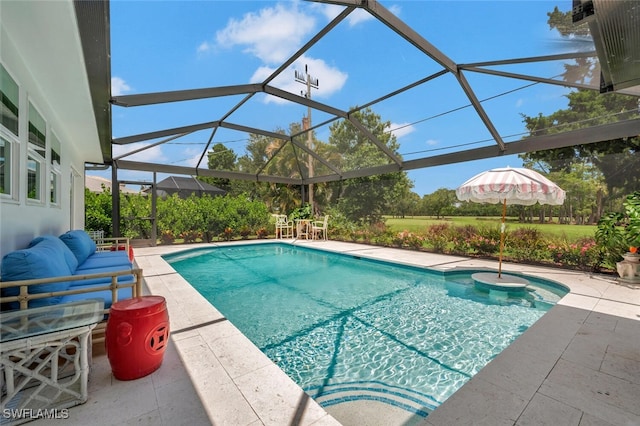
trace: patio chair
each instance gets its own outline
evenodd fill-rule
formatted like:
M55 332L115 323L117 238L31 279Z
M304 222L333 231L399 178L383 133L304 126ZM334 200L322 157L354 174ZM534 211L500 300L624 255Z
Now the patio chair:
M293 238L293 222L288 219L287 215L283 215L279 214L280 215L275 215L276 220L275 225L275 229L276 239Z
M327 234L328 220L329 216L325 215L322 221L312 221L312 239L319 238L319 234L322 234L322 238L327 241Z

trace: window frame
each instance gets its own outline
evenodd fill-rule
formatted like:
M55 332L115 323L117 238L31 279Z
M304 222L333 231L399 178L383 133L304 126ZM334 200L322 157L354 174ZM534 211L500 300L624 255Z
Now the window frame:
M8 144L9 150L8 159L5 158L4 166L8 165L8 173L4 176L9 178L9 185L0 192L0 198L5 202L19 202L19 188L21 172L21 159L20 122L24 113L21 109L20 96L21 98L22 88L18 82L4 63L0 63L2 74L5 74L16 87L18 92L16 126L15 132L10 128L5 126L4 120L0 120L0 137ZM7 167L1 172L6 173Z
M8 160L6 157L4 165L9 164L8 173L4 176L9 178L9 185L0 194L0 198L4 201L18 201L18 188L20 173L19 161L20 155L20 141L14 136L12 132L7 131L4 126L0 125L0 138L8 144L9 148L9 153ZM1 173L5 173L8 169L4 169Z
M48 191L47 190L49 204L56 207L61 207L61 188L60 188L62 180L61 153L61 143L55 132L51 131L50 134L50 140L48 153L49 153L49 170ZM57 155L57 163L55 162L54 153Z
M47 122L33 101L29 99L28 104L28 115L27 120L28 126L32 125L32 121L31 115L32 109L36 113L43 123L45 128L41 129L36 126L37 123L33 123L33 125L44 137L44 147L29 141L30 132L27 132L27 152L25 172L26 174L26 183L25 188L26 190L25 199L28 204L37 205L45 205L47 196L44 189L48 187L46 184L46 177L48 176L46 159L47 155ZM32 162L36 163L35 179L30 178L29 174L31 169L30 164ZM36 186L35 190L37 198L30 197L31 185L32 180L35 180Z

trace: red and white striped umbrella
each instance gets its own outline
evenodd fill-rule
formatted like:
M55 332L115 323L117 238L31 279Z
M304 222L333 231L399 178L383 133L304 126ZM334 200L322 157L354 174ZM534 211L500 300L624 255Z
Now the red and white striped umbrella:
M492 169L479 174L466 181L456 189L456 195L459 200L494 204L503 203L498 279L501 277L502 257L504 242L506 208L507 204L524 205L528 206L538 203L542 204L559 205L563 204L566 193L554 183L537 172L529 169L508 167Z
M494 204L501 203L521 205L532 205L538 203L542 204L559 205L563 204L565 197L565 191L548 179L537 172L529 169L505 167L493 169L479 174L468 180L456 189L456 196L462 201L468 201Z

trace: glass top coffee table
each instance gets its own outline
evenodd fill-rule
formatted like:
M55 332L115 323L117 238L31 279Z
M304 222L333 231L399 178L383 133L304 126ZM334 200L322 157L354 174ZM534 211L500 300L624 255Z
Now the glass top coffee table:
M104 301L100 299L89 299L81 301L23 310L0 313L0 380L4 386L0 403L1 423L13 425L33 420L39 416L53 416L64 418L66 408L86 402L88 395L87 388L91 342L91 331L103 318Z

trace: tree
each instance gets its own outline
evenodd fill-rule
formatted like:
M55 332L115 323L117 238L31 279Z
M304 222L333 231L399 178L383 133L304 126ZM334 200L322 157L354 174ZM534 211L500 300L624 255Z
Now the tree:
M383 214L389 210L392 201L408 194L408 189L414 185L408 178L406 172L396 172L379 175L349 179L332 184L333 197L337 202L340 209L350 220L361 220L367 223L374 223L380 220ZM331 125L328 144L336 155L336 164L343 170L348 171L387 164L391 161L386 154L381 150L348 120L344 120ZM394 135L384 130L389 127L390 123L382 121L379 115L375 114L369 107L353 114L353 117L372 133L378 140L396 154L399 146Z
M103 186L103 191L99 193L92 193L89 189L85 188L85 227L87 230L104 231L104 235L108 237L112 236L112 197L111 190Z
M298 154L294 149L292 144L284 139L255 134L251 134L246 149L247 153L238 159L238 166L241 171L248 173L262 173L270 175L299 178L301 174ZM295 185L275 183L261 183L246 182L242 184L233 184L238 188L242 188L251 198L263 200L271 211L276 211L287 213L300 206L302 202L299 185ZM298 122L290 125L290 131L295 131L300 128ZM275 133L287 134L284 130L279 129Z
M208 168L212 170L220 170L229 171L237 169L236 168L237 155L232 150L217 142L207 154L208 160ZM206 177L200 177L201 180L218 187L228 192L232 189L230 180L226 178Z
M448 209L450 212L457 200L454 190L444 188L440 188L431 194L424 195L422 200L423 210L427 215L435 215L438 220L442 214Z
M598 191L596 213L590 220L597 221L603 210L603 204L617 200L621 202L624 195L640 189L640 178L637 172L640 168L640 138L634 137L528 153L520 155L528 167L534 166L551 173L563 172L570 173L577 167L597 167L604 183L604 188L595 181L591 185ZM527 128L532 136L551 134L639 117L639 98L618 94L609 94L603 95L594 90L585 90L581 89L567 93L568 108L557 111L547 116L540 114L536 117L522 116ZM548 13L550 27L559 31L562 36L570 37L574 40L590 39L587 25L576 27L571 23L571 12L563 13L556 7L553 12ZM565 66L566 71L564 77L567 81L586 82L600 76L595 74L595 62L590 60L581 60Z

